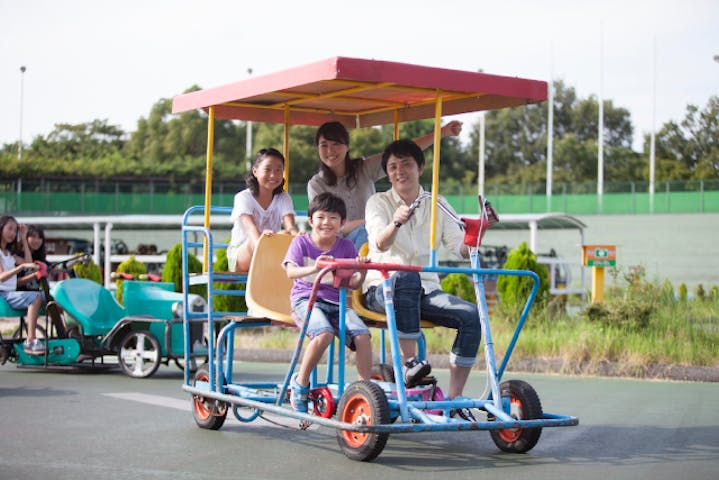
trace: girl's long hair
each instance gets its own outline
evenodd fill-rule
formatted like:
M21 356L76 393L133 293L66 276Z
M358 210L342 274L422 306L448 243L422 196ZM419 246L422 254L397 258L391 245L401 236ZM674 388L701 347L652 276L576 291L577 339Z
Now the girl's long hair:
M340 122L333 121L325 123L318 128L315 138L315 145L318 146L321 137L327 140L337 142L346 145L348 149L345 159L346 183L349 189L356 185L358 173L361 167L363 159L359 158L352 159L349 154L350 137L348 131ZM320 160L319 171L329 186L333 186L337 184L338 180L337 175L326 165Z
M46 252L45 235L44 231L41 227L34 225L28 225L28 228L26 238L36 234L40 237L42 241L41 246L37 250L33 251L31 250L32 261L40 261L47 264L46 256Z
M12 221L17 225L17 220L11 216L5 215L0 217L0 235L4 229L5 225ZM17 236L13 241L8 243L6 247L9 253L14 254L18 254L17 249Z
M267 157L274 157L280 159L283 165L285 164L285 159L281 152L274 148L263 148L257 152L252 167L255 168ZM259 183L251 169L245 177L245 182L247 187L251 192L254 197L257 197L259 193ZM283 177L281 184L272 191L273 197L283 191L284 184L285 182Z

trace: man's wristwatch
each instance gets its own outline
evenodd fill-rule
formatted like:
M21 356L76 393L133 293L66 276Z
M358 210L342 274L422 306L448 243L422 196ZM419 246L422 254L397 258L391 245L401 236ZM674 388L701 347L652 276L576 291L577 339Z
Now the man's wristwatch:
M394 221L394 224L395 228L399 229L402 225L403 224L397 221Z

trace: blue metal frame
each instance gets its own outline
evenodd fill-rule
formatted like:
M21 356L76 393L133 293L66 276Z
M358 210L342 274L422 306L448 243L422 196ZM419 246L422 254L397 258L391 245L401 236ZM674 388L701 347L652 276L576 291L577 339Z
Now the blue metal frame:
M192 384L186 369L183 389L192 394L221 401L233 406L232 410L238 420L245 422L254 420L262 410L343 430L370 433L400 433L430 431L489 430L519 428L569 426L578 424L577 417L545 413L541 419L519 420L510 417L507 402L502 401L499 384L538 291L540 278L532 271L489 269L478 268L481 260L476 247L469 250L472 268L422 267L422 272L449 273L463 273L472 277L478 301L483 345L490 387L487 399L458 398L451 400L423 400L419 394L409 393L401 381L395 384L377 381L386 394L392 417L401 417L393 424L357 425L317 416L311 413L299 413L283 405L291 376L297 364L307 327L307 320L299 332L298 341L284 381L280 384L271 382L232 383L232 365L235 329L263 327L270 325L270 320L260 319L240 323L230 322L219 332L215 343L215 321L229 312L215 312L213 297L213 282L221 277L209 268L199 281L207 283L208 299L208 312L200 313L189 312L188 289L191 283L186 261L189 248L202 247L205 243L188 240L188 233L201 233L206 241L209 259L216 248L227 248L222 244L214 244L211 229L189 225L190 214L203 212L203 206L189 208L183 219L182 236L184 308L185 319L204 317L208 323L209 381ZM530 277L533 285L518 321L516 329L501 363L497 368L482 277L488 275L507 275ZM330 389L336 403L345 390L345 311L347 303L346 291L343 287L340 291L340 328L338 343L337 382L334 381L334 344L330 347L327 369L327 380L324 384L317 381L317 371L313 372L311 387L325 386ZM395 378L402 379L401 361L391 283L385 271L383 283L387 329ZM475 408L485 410L496 418L492 421L470 421L448 417L449 410L456 408ZM185 320L185 362L189 354L189 322ZM317 282L324 275L340 267L325 267L317 275ZM212 213L230 213L230 207L212 207ZM239 408L248 408L253 411L247 417L241 414ZM443 415L430 414L426 410L443 410ZM236 316L247 316L247 312L231 312ZM385 353L383 347L379 359L385 363ZM424 355L424 341L420 345L420 354ZM381 330L381 340L384 346L385 333Z

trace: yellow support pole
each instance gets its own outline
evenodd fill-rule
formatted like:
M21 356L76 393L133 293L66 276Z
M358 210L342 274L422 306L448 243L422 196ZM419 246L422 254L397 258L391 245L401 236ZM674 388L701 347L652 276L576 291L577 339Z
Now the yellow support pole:
M285 157L285 161L283 174L284 180L284 191L287 192L289 183L289 165L290 157L289 144L290 112L289 107L286 107L284 114L284 126L283 149L283 153Z
M592 303L604 302L604 296L605 276L604 267L592 267L592 298L591 296Z
M396 140L395 141L399 139L399 112L398 110L394 110L394 123L393 140Z
M436 256L436 233L437 211L440 158L441 140L441 133L440 129L442 112L442 92L437 89L437 96L435 106L435 115L433 156L432 177L431 206L431 214L430 223L431 227L430 236L430 266L435 267L437 263Z
M212 164L214 144L214 127L215 111L214 106L210 106L208 113L208 126L207 130L208 134L207 142L206 163L205 201L204 210L204 224L205 228L210 228L210 223L211 193L212 191L212 172L213 168ZM203 241L203 273L208 272L209 260L209 251L206 237Z

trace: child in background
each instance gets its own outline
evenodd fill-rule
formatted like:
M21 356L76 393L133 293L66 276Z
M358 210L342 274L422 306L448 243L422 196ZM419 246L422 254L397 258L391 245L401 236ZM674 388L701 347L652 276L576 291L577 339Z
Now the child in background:
M295 235L298 233L294 218L294 208L290 195L283 190L284 180L283 176L285 159L279 151L273 148L259 150L255 158L252 169L246 179L247 188L235 195L231 218L233 225L230 244L227 249L228 264L230 271L243 272L248 271L256 243L260 235L272 235L278 231Z
M19 225L14 217L3 215L0 219L0 295L12 308L20 310L27 309L26 319L28 332L26 340L23 345L24 352L31 354L43 354L45 350L44 345L36 339L36 331L37 320L44 301L43 293L39 291L17 291L17 287L26 283L33 277L38 269L38 265L32 262L30 248L27 243L27 227L23 224ZM18 245L18 228L22 244L23 258L15 253L21 250ZM18 278L18 275L24 270L31 270L31 274Z
M311 201L308 210L309 222L312 228L311 234L295 236L282 263L289 278L295 280L290 296L293 309L303 322L307 317L307 308L315 275L320 269L317 265L317 260L331 260L335 258L355 258L359 261L368 261L363 257L359 257L352 241L337 237L346 220L346 208L343 199L326 192L318 195ZM291 405L297 412L307 412L310 375L339 329L339 289L333 286L331 275L326 275L320 284L306 333L311 340L305 351L299 370L291 379ZM356 349L356 363L359 379L370 380L372 356L369 330L353 310L348 307L345 313L347 344ZM349 287L355 289L362 285L365 275L364 270L351 276Z
M31 259L34 262L41 262L47 264L46 253L45 238L44 229L35 225L27 225L27 231L25 237L27 241L27 245L30 251ZM34 274L34 270L23 270L19 277L25 277L29 275L30 279L22 285L18 284L18 290L38 291L41 290L39 281Z

